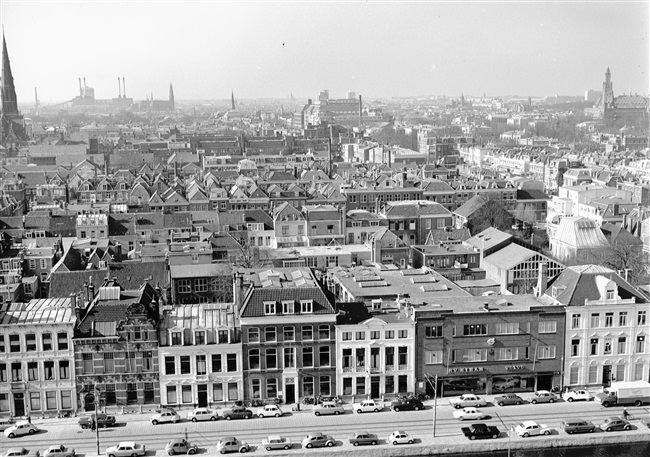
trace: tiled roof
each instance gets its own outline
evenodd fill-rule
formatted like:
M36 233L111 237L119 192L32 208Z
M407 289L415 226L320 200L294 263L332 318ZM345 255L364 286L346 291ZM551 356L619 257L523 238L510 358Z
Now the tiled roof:
M513 238L513 236L509 234L492 227L489 227L476 235L468 239L467 242L473 246L488 251L493 247L509 240Z
M463 217L468 218L489 201L489 197L485 194L478 194L473 197L453 212L455 214Z
M402 218L407 217L417 217L435 215L447 215L451 216L451 212L439 203L425 200L421 200L419 201L408 201L388 203L386 207L385 213L388 218L393 218L397 217Z
M83 289L85 284L92 278L92 282L96 287L101 284L107 275L107 270L84 270L80 271L55 271L50 274L50 280L49 297L69 297L71 293L76 293Z
M537 254L536 252L514 243L507 246L484 258L484 262L494 265L500 269L508 270L509 269Z

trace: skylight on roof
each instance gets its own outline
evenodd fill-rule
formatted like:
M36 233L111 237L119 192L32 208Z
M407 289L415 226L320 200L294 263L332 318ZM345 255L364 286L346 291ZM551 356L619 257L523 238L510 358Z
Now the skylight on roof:
M424 292L429 292L444 291L449 290L446 284L425 284L419 287Z

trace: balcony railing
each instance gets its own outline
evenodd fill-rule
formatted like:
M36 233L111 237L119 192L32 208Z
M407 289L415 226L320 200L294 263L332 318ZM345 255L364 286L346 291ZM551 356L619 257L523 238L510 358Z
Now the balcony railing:
M404 371L408 370L408 365L406 364L402 364L398 365L398 370L400 371Z
M395 371L395 365L386 365L385 367L385 371L389 372L390 371Z

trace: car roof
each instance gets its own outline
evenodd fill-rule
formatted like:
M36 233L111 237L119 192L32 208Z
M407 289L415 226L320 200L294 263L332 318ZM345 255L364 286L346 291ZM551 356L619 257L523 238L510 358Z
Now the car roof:
M228 436L221 438L220 441L237 441L237 438L233 436Z
M136 445L135 441L124 441L119 443L119 446L134 446Z
M15 448L11 448L7 449L7 452L24 452L22 451L26 449L23 447L13 447Z
M25 420L21 420L19 421L18 421L13 425L16 426L28 424L32 425L31 424L29 421Z
M279 435L270 435L269 437L268 435L268 440L280 440L283 438Z
M525 426L537 426L537 423L534 421L523 421L521 424Z
M406 434L406 432L405 431L401 431L399 430L392 433L397 434Z
M313 432L308 435L308 436L315 437L323 436L325 435L321 432Z
M547 390L539 390L535 392L538 394L549 394L551 393Z

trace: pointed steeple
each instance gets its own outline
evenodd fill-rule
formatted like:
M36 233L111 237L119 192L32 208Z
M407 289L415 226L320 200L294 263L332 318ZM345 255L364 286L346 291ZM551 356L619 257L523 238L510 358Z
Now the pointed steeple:
M234 91L231 91L231 109L234 110L236 109L235 104Z
M13 78L6 43L5 36L3 30L3 46L2 50L3 54L2 67L2 86L1 93L2 111L3 115L18 115L19 113L17 106L17 100Z
M171 111L174 111L175 107L175 105L174 94L172 85L170 82L169 93L169 99Z

